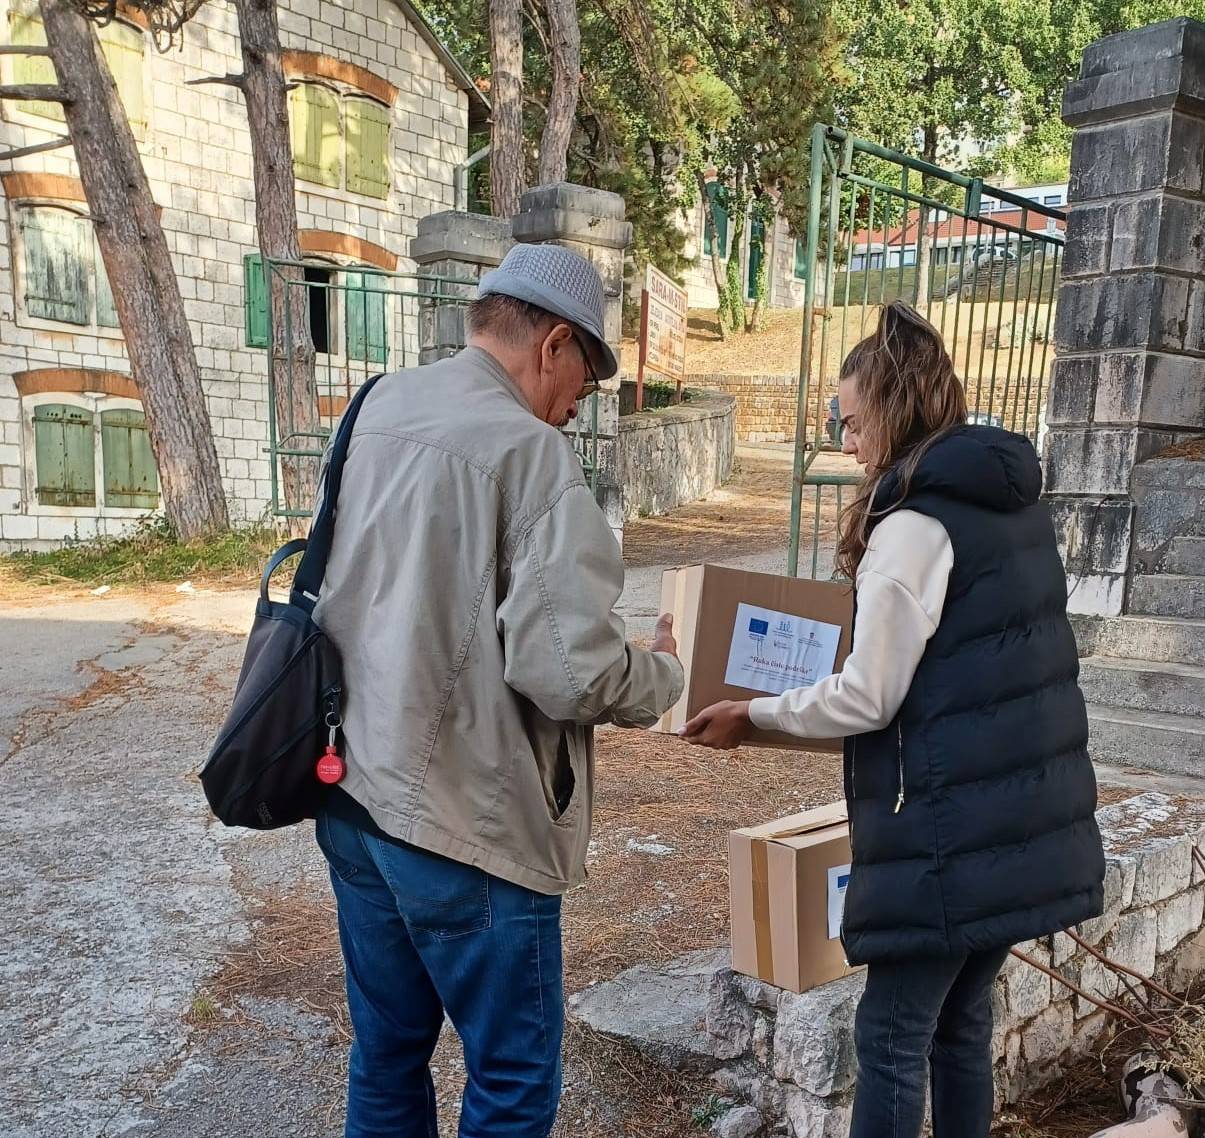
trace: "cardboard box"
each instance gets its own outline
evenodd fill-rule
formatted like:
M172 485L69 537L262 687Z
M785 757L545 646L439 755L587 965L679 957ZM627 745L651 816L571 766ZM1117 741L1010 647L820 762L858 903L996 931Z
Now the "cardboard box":
M758 826L731 832L729 861L732 964L733 970L799 993L850 974L839 932L851 859L846 806L841 802Z
M702 709L721 700L744 700L778 693L790 687L807 686L842 667L852 644L853 594L849 585L772 575L708 565L667 569L663 575L661 611L674 614L674 632L687 679L683 695L658 723L657 730L674 733ZM805 740L785 733L755 730L748 744L811 751L841 752L842 740Z

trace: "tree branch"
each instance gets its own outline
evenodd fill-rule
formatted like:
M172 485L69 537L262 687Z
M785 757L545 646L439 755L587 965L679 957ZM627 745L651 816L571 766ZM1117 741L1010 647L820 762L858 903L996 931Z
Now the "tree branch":
M26 101L48 101L68 104L73 101L65 89L59 85L49 84L17 84L15 85L0 85L0 99L8 99Z
M2 45L0 49L0 55L29 56L35 56L50 57L50 52L48 46L26 45Z
M205 77L186 81L185 85L190 86L213 85L224 85L233 87L241 91L245 89L246 76L239 74L229 74L219 77Z
M0 153L0 161L12 160L69 146L73 143L69 137L64 137L45 142Z

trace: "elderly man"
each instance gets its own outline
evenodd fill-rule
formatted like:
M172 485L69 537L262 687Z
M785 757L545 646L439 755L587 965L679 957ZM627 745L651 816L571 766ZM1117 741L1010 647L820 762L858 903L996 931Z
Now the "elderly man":
M559 1097L563 1014L560 896L582 880L592 812L594 723L647 727L677 700L684 682L668 618L659 620L651 651L632 646L614 609L623 585L622 557L562 428L618 364L603 335L603 287L594 266L561 246L518 246L485 278L468 312L469 346L450 360L389 376L368 396L355 426L338 502L338 523L316 619L342 652L348 773L317 823L317 839L331 867L355 1038L350 1058L347 1138L428 1138L438 1133L429 1061L446 1013L463 1040L468 1077L459 1129L463 1138L543 1138L553 1125Z

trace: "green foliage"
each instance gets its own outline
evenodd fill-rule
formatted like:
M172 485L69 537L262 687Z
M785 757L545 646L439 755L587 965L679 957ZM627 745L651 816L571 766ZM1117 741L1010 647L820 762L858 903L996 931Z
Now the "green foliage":
M834 18L841 32L848 36L848 55L856 79L837 96L839 123L876 142L986 177L1008 176L1030 184L1066 181L1071 133L1060 120L1061 99L1067 83L1077 75L1083 50L1097 38L1178 15L1205 15L1205 0L1046 0L1039 4L1018 0L838 0ZM983 152L973 161L965 157L968 142Z
M826 10L812 0L613 0L604 3L579 2L583 81L569 158L570 180L623 193L635 232L633 266L637 279L649 262L679 281L688 265L680 219L698 203L698 174L713 167L729 185L741 175L745 198L776 195L796 230L802 232L806 217L807 139L810 123L826 109L841 63ZM421 9L475 78L489 79L488 0L419 0ZM529 9L525 23L525 129L531 178L552 79L541 18ZM730 319L737 321L744 305L738 283Z
M731 1106L731 1102L717 1095L711 1095L705 1102L692 1109L691 1120L694 1127L703 1130L709 1129Z
M250 579L257 578L271 552L281 543L275 529L268 524L227 532L207 540L180 543L162 517L147 517L128 537L66 542L61 548L44 552L19 552L0 559L17 577L45 584L64 579L87 585L109 585L234 576Z

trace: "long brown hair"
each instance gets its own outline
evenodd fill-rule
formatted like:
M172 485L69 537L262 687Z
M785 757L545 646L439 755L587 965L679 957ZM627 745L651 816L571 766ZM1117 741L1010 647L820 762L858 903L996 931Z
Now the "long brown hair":
M877 491L887 473L898 469L901 501L906 496L920 459L934 442L967 419L966 395L938 330L909 305L896 300L883 308L875 331L855 345L841 365L840 380L854 379L858 389L858 432L867 436L880 455L876 466L869 468L856 496L842 518L837 560L838 571L853 579L866 550Z

